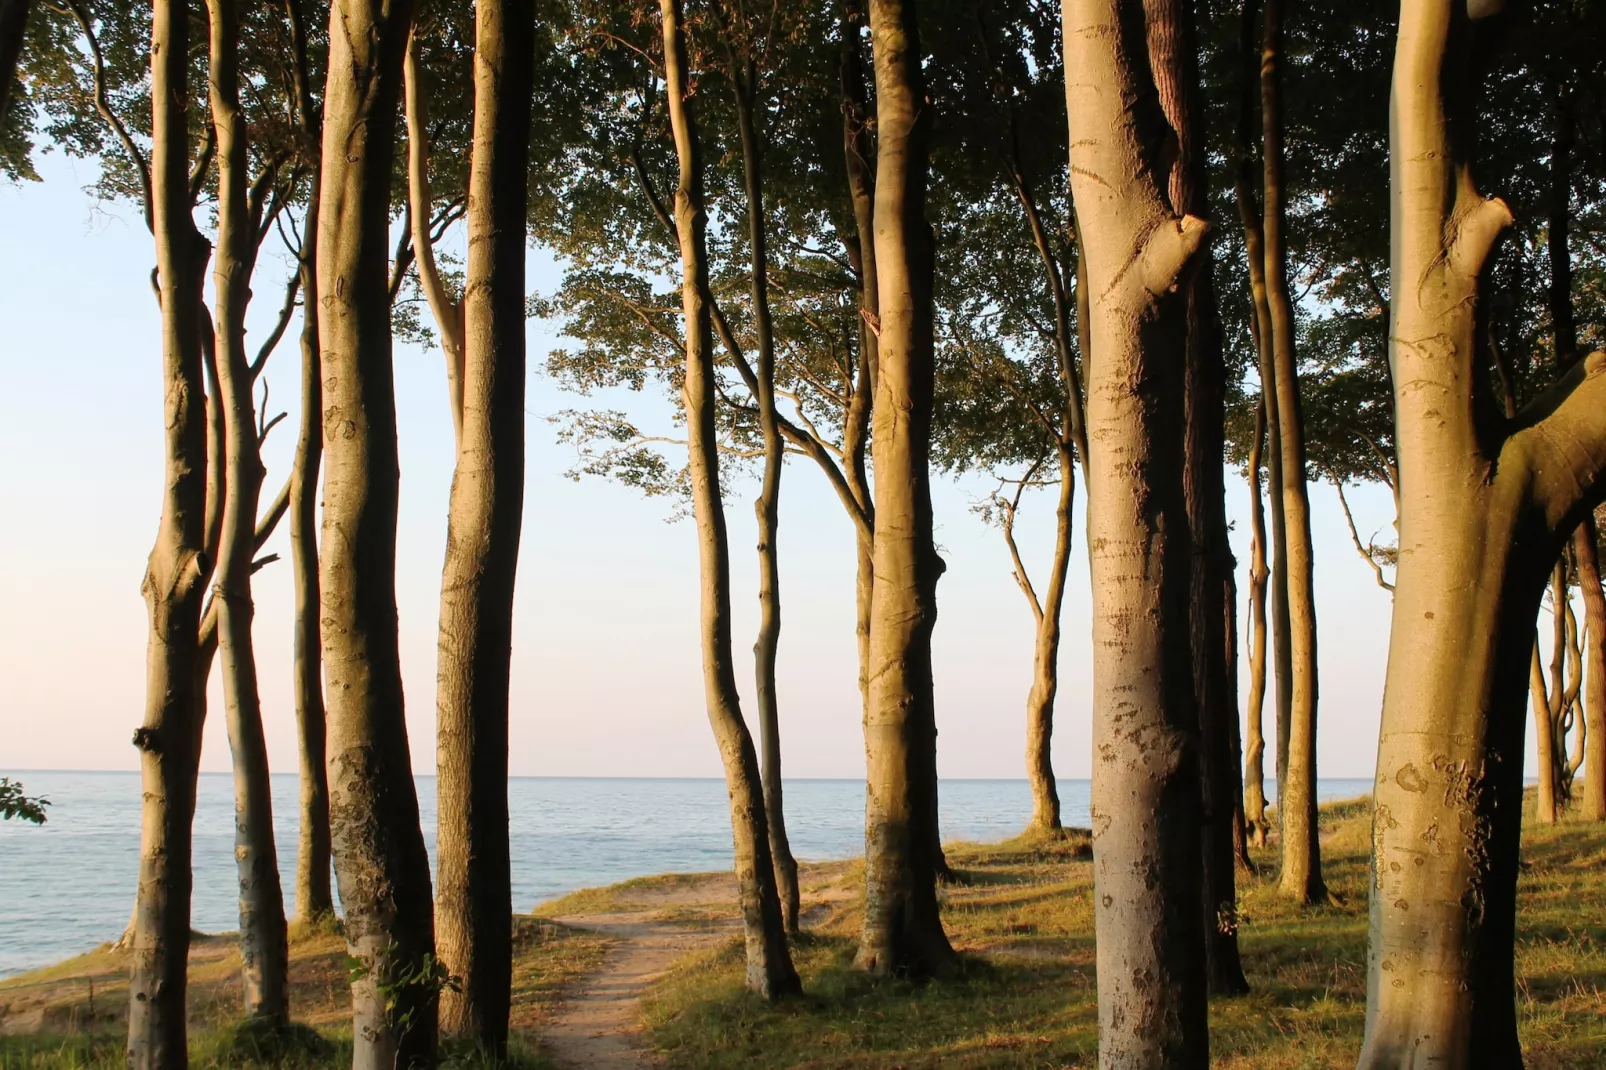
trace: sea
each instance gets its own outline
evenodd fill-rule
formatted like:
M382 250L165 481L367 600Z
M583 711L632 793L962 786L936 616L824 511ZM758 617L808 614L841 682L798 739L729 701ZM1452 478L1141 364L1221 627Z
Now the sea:
M129 919L137 880L140 827L140 781L138 772L0 771L51 802L45 826L0 821L0 978L47 965L116 939ZM663 872L705 872L731 866L732 850L725 785L719 779L511 778L508 785L514 908L524 910L575 890ZM205 933L237 929L232 782L228 773L201 774L194 828L192 927ZM783 784L788 832L794 853L800 860L835 860L863 853L864 784L859 780L800 779ZM1032 810L1025 780L944 779L940 785L940 817L944 841L998 841L1020 833ZM289 773L272 777L277 846L288 910L293 916L298 780ZM1065 824L1089 825L1089 781L1059 780ZM433 775L416 777L424 834L433 860L436 792ZM1323 801L1368 795L1371 780L1323 779L1317 792Z

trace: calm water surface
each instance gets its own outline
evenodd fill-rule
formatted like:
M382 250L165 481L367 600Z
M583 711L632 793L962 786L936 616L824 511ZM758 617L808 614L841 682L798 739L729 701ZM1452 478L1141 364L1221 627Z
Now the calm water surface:
M137 877L140 826L138 773L24 772L4 774L23 781L29 794L50 797L49 821L43 828L0 822L0 977L45 965L116 938L129 918ZM513 778L509 783L514 908L522 910L573 890L661 872L695 872L727 868L732 854L726 792L721 779L660 779ZM202 773L195 821L193 927L209 933L237 928L231 777ZM802 780L786 783L787 824L793 850L801 860L830 860L862 854L864 787L858 780ZM941 814L944 840L996 841L1019 833L1032 810L1025 780L943 780L941 786ZM276 830L288 910L292 910L298 783L293 774L273 776ZM1089 782L1062 779L1059 784L1065 821L1085 828L1088 823ZM434 858L435 778L418 777L417 785L426 841ZM1370 780L1323 780L1318 791L1323 800L1368 794Z

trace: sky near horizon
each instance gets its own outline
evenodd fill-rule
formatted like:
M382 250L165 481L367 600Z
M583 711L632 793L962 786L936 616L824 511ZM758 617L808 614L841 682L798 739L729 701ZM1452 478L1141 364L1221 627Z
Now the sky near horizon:
M152 242L132 207L99 204L86 192L94 167L53 154L39 159L44 182L0 187L0 231L11 254L0 261L0 498L8 507L0 536L0 769L137 769L130 738L143 709L146 620L138 586L159 518L161 463L158 318L149 286ZM516 775L720 776L720 762L705 715L697 634L696 552L690 522L668 523L669 505L599 479L568 480L573 448L558 443L545 417L589 402L563 392L539 370L558 337L546 322L529 322L528 469L514 639L510 771ZM1025 697L1031 680L1032 622L1000 535L970 511L992 484L981 477L935 479L936 539L950 567L940 583L934 649L940 774L951 777L1021 777ZM853 624L853 539L850 524L811 461L790 458L783 485L780 537L783 618L779 671L784 767L790 777L857 777L864 773ZM398 343L395 360L402 480L396 582L413 768L433 773L435 636L453 447L441 353ZM1369 777L1374 763L1391 603L1353 549L1332 488L1312 487L1320 642L1319 772L1326 777ZM270 761L276 771L296 770L290 667L292 593L284 528L265 547L285 558L256 574L256 643ZM1080 497L1067 602L1053 758L1062 777L1090 774L1089 590ZM751 647L757 616L753 480L741 479L728 493L738 674L752 723ZM266 446L266 501L285 480L296 433L298 361L293 331L266 368L271 412L289 412ZM255 284L250 337L260 340L278 307L288 258L270 242ZM1047 573L1053 502L1039 493L1022 508L1021 548L1035 578ZM1227 497L1242 592L1248 553L1248 486L1232 472ZM1363 534L1388 531L1393 509L1386 491L1370 486L1350 495ZM229 764L216 672L202 768L223 771ZM651 392L593 399L666 423L669 403ZM530 254L530 288L551 293L559 267L537 249Z

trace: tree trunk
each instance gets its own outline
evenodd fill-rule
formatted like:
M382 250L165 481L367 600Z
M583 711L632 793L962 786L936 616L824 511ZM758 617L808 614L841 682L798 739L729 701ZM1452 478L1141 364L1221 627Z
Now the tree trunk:
M239 85L240 22L237 0L207 0L210 19L209 94L216 147L218 241L213 265L218 380L225 435L226 485L214 592L227 728L233 762L235 803L235 854L239 888L240 944L245 1015L279 1026L288 1024L288 940L273 828L271 789L252 637L254 610L251 579L257 511L263 474L254 401L254 379L245 345L245 318L256 255L258 225L248 203L249 144Z
M141 760L142 816L140 876L134 914L127 1058L130 1070L182 1070L187 1066L186 991L190 921L192 823L199 752L196 679L198 632L204 587L211 566L203 549L206 490L206 433L200 345L202 289L208 248L193 223L188 177L188 9L177 0L154 0L152 27L152 207L162 327L165 474L161 520L142 585L149 612L146 702L143 723L133 736Z
M1184 33L1180 4L1145 4L1134 0L1065 0L1064 9L1072 190L1091 292L1087 422L1090 443L1087 497L1093 606L1094 777L1092 799L1100 1055L1102 1067L1206 1067L1209 1060L1199 821L1199 725L1191 668L1189 545L1183 482L1184 378L1188 329L1187 295L1176 291L1196 264L1207 224L1170 204L1167 176L1151 170L1162 143L1181 136L1161 110L1150 66L1176 50L1145 49L1145 42Z
M438 684L438 942L441 964L459 983L441 993L442 1030L472 1039L496 1058L506 1055L512 967L512 904L507 800L510 666L516 572L522 520L525 448L525 274L528 173L535 15L531 0L480 0L476 7L474 136L469 178L468 259L462 314L464 324L461 432L452 486L440 609Z
M291 472L290 539L295 592L293 655L292 667L300 763L300 813L296 879L296 912L302 924L333 917L325 716L320 645L317 529L318 477L322 451L322 399L318 333L316 247L319 172L315 170L302 227L303 240L299 255L304 308L301 337L301 423ZM308 28L302 0L287 0L294 52L293 70L297 97L297 122L308 153L316 157L321 124L313 99L308 58Z
M329 75L325 98L317 262L326 470L320 562L322 639L328 698L328 765L332 846L353 969L353 1070L401 1070L433 1064L437 1034L437 1000L430 872L419 821L405 721L395 603L395 540L399 482L388 289L388 217L402 66L414 6L406 0L336 0L331 9Z
M1265 744L1262 725L1262 715L1266 685L1266 598L1268 574L1265 549L1265 514L1261 482L1262 451L1266 435L1266 406L1263 398L1256 410L1256 429L1248 464L1251 495L1251 559L1249 573L1250 642L1247 711L1248 738L1246 747L1244 808L1251 841L1258 846L1266 845L1269 826L1266 816L1263 763Z
M1536 792L1536 821L1541 824L1555 824L1558 819L1558 796L1555 759L1556 745L1553 732L1550 691L1546 682L1538 639L1536 634L1530 670L1529 691L1533 707L1536 732L1537 779Z
M757 381L758 422L765 446L761 492L754 505L758 538L760 625L754 648L757 699L762 747L762 779L769 840L786 931L791 936L799 931L800 896L797 864L790 850L784 819L776 662L782 624L778 548L779 501L785 450L776 413L774 332L768 297L767 254L760 148L754 118L754 99L759 81L755 62L732 63L748 219L753 327L758 342Z
M869 9L876 89L877 170L874 209L874 250L878 281L878 377L873 423L876 525L870 617L868 692L866 707L867 796L866 819L866 910L855 965L877 975L946 973L957 962L941 925L934 886L941 855L936 822L935 735L930 643L936 613L935 588L942 564L933 544L928 462L933 374L933 239L925 217L926 119L914 6L911 0L872 0Z
M706 698L711 725L721 752L730 800L737 880L745 933L748 989L771 1001L800 990L788 952L781 906L769 844L765 804L757 754L740 710L732 656L728 543L720 492L706 245L700 148L688 97L690 75L679 0L660 0L668 103L679 168L673 213L681 255L686 364L683 393L687 422L694 515L697 529L701 582L701 635Z
M1052 765L1051 743L1058 678L1057 662L1060 643L1063 600L1071 553L1076 472L1069 442L1058 447L1059 493L1055 515L1055 544L1050 576L1038 620L1034 647L1033 682L1027 701L1026 738L1026 766L1033 799L1033 815L1029 829L1041 832L1059 831L1062 826L1060 803Z
M32 0L0 0L0 121L4 120L10 105L11 95L16 79L16 73L23 48Z
M1512 421L1501 417L1479 364L1479 278L1495 242L1512 217L1504 203L1479 196L1468 164L1477 121L1468 71L1473 24L1460 0L1415 0L1402 6L1391 110L1391 345L1401 496L1400 549L1375 791L1366 1035L1359 1070L1437 1066L1520 1068L1513 969L1525 699L1533 655L1534 625L1546 576L1571 532L1606 489L1606 355L1590 355Z
M1574 533L1574 549L1585 610L1585 637L1583 657L1586 674L1581 729L1584 733L1584 781L1578 811L1584 820L1606 821L1606 595L1603 591L1598 555L1596 526L1590 514Z
M1265 276L1275 370L1281 484L1278 488L1285 523L1286 595L1291 673L1288 692L1287 759L1280 777L1278 803L1282 840L1281 890L1300 903L1324 902L1327 895L1321 872L1316 793L1316 731L1318 675L1312 544L1292 305L1288 290L1283 228L1285 207L1282 180L1281 48L1283 0L1266 0L1261 72L1264 161L1264 210Z

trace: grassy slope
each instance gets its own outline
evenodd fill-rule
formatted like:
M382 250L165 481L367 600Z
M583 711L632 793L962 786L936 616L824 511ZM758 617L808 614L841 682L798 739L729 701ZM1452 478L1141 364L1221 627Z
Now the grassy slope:
M851 903L814 928L796 951L808 996L770 1009L741 993L741 951L737 943L684 964L658 987L646 1010L651 1038L677 1068L856 1067L868 1068L1077 1067L1095 1065L1096 1031L1090 864L1075 847L1016 843L991 847L955 846L947 854L969 883L944 891L944 923L969 964L964 978L918 986L902 982L872 982L849 968L858 916ZM1364 1015L1365 925L1369 803L1329 806L1323 813L1325 872L1336 899L1331 906L1301 913L1280 899L1267 872L1275 860L1262 854L1263 876L1241 885L1242 947L1253 994L1215 1002L1211 1012L1214 1065L1235 1068L1350 1068L1358 1051ZM1541 829L1526 830L1518 958L1521 1027L1530 1070L1606 1065L1606 828L1572 825Z

